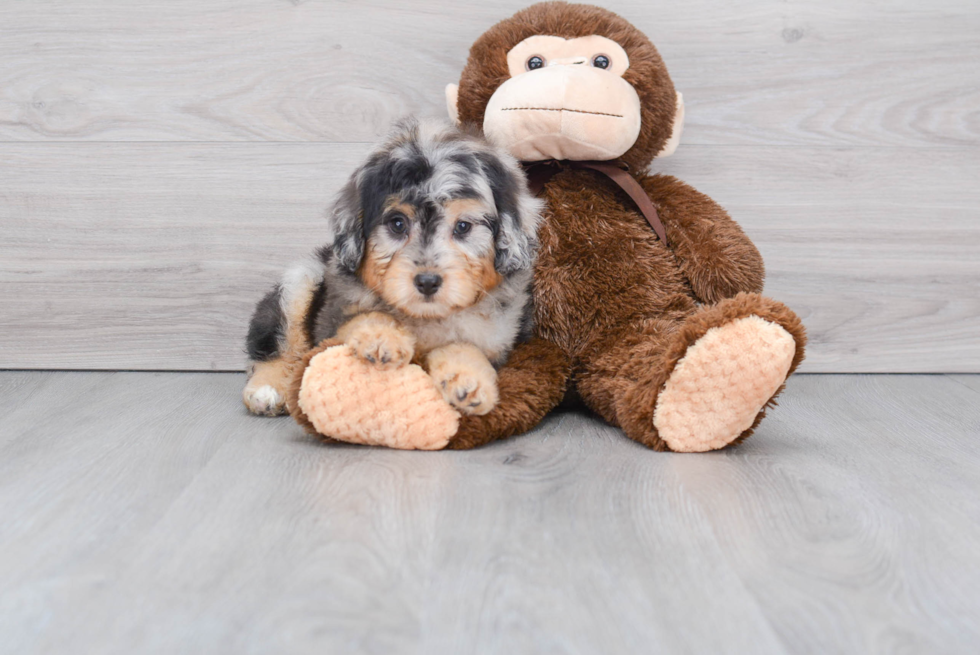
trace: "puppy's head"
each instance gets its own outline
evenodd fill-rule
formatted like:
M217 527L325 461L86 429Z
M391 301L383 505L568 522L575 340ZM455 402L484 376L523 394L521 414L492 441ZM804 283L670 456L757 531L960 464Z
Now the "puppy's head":
M524 175L515 159L482 140L445 124L410 121L400 124L384 144L352 176L331 213L335 257L342 272L359 276L364 284L391 306L413 317L440 318L472 305L508 277L532 267L541 205L528 191Z

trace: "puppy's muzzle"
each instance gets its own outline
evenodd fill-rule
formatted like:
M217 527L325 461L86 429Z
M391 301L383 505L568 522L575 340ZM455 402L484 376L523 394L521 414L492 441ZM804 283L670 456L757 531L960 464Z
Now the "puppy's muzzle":
M419 292L428 297L432 296L438 291L442 284L443 280L441 276L431 273L422 273L415 276L414 283Z

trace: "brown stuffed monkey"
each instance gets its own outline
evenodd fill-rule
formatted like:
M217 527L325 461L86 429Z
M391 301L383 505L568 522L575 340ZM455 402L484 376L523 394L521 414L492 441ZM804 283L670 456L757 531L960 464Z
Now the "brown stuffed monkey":
M716 202L670 176L643 174L655 156L669 153L677 145L684 108L657 51L647 37L621 17L598 7L552 2L535 5L492 27L474 43L458 86L447 87L450 112L459 122L479 124L487 136L522 160L617 160L626 165L654 203L665 228L669 246L661 241L628 196L606 176L593 170L565 166L543 186L547 207L535 277L536 333L559 353L538 342L517 350L512 360L522 394L502 396L495 413L514 421L516 430L497 422L467 417L450 445L465 448L526 428L538 421L537 412L558 396L550 390L563 361L569 362L570 378L586 405L637 441L658 450L705 451L723 447L749 436L804 354L805 333L797 316L781 303L762 297L763 261L751 241ZM538 365L541 380L529 384Z
M632 439L656 450L708 451L734 444L749 436L804 356L805 332L798 317L783 304L762 296L764 269L759 251L717 203L671 176L645 174L655 156L671 153L679 138L684 108L660 56L647 37L621 17L599 7L545 1L493 26L474 43L458 85L447 87L450 114L457 122L479 126L489 139L527 163L555 160L539 194L546 202L534 283L536 338L517 347L498 374L499 404L486 416L463 416L446 448L470 448L531 429L559 402L572 385L587 406ZM628 171L653 203L666 234L665 244L621 185L604 173L574 162L611 160Z

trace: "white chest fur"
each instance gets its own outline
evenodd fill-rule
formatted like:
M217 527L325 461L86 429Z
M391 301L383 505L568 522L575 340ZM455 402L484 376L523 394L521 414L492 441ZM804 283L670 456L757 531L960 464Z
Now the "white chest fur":
M403 318L403 323L417 336L417 350L424 352L453 343L468 343L477 347L492 361L509 351L517 338L523 309L523 302L515 302L504 309L488 298L483 302L442 319L425 319Z

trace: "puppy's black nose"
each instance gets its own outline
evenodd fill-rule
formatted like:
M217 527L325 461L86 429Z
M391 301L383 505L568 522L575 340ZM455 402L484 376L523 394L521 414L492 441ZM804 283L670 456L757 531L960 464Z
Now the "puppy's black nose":
M414 281L416 287L423 295L430 296L436 293L442 284L442 277L436 274L430 273L422 273L415 276Z

